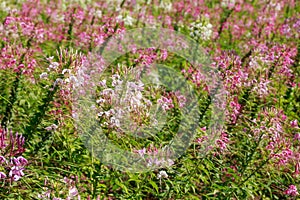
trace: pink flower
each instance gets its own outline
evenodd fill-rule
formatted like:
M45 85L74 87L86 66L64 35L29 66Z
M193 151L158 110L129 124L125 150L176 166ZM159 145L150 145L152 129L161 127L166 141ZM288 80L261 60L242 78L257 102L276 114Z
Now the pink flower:
M203 142L208 140L208 137L207 136L203 136L201 137L196 139L195 142L197 142L199 144L203 143Z
M69 197L74 197L78 195L79 194L77 188L75 187L71 187L69 190Z
M157 103L161 104L162 107L164 111L170 110L170 109L174 108L174 106L173 102L171 98L169 98L162 96L161 98L157 100Z
M298 122L296 118L295 120L291 121L290 124L293 128L299 127L298 126Z
M295 196L299 195L298 190L297 192L297 187L294 185L290 185L288 189L283 193L290 196Z
M21 168L17 166L13 166L10 171L9 173L9 177L13 177L11 178L15 181L17 181L23 176L24 176L23 170L25 169L23 168Z
M47 131L52 131L53 129L53 131L57 129L59 127L55 124L53 124L45 128Z
M144 148L136 151L142 158L146 153L146 149Z
M4 26L6 26L10 24L10 23L15 21L15 18L13 17L8 16L8 18L7 16L4 22Z
M182 96L179 91L176 91L175 93L176 99L177 97L178 103L180 108L184 107L184 106L186 102L186 98L183 94Z
M219 147L221 150L227 149L226 148L226 143L219 139L216 141L216 143Z
M25 157L20 156L17 158L19 162L22 166L27 165L28 162L27 159L23 158Z
M295 166L295 172L292 174L298 176L296 175L300 174L299 167L300 169L300 162L298 162Z
M227 147L227 145L229 141L228 135L224 132L222 132L220 138L221 139L216 140L216 144L217 144L221 151L226 149Z
M167 50L161 50L161 58L162 60L166 60L167 56L168 58L168 54Z
M6 178L6 174L2 172L0 172L0 179L2 179Z
M0 156L0 161L1 165L2 163L6 163L7 162L4 156Z

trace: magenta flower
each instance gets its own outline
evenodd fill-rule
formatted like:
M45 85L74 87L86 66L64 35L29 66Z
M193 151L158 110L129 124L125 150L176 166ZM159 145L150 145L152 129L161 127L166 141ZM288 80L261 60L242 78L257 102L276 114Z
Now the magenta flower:
M296 118L295 120L291 121L290 124L293 128L299 127L298 126L298 122Z
M297 187L294 185L290 185L288 189L283 193L290 196L295 196L299 195L298 190L297 192Z
M14 156L22 154L25 150L24 146L25 138L21 135L17 133L15 135L11 130L10 132L4 129L0 129L0 142L1 146L0 153L2 154L0 157L0 164L6 169L10 170L8 175L11 179L11 181L18 181L24 174L23 172L24 168L28 163L27 158L26 160L23 156L13 157ZM7 177L5 173L1 172L0 173L0 179L4 179Z
M69 191L69 197L74 197L78 195L79 194L77 188L74 186L70 188Z
M296 176L299 174L300 174L300 168L299 170L300 166L300 162L298 162L295 166L295 172L292 174Z
M25 157L20 156L16 159L18 159L19 163L23 166L27 164L28 163L27 159L23 158Z
M13 178L12 179L12 180L17 181L23 176L24 176L23 170L25 169L17 166L13 166L10 171L9 173L9 177Z
M137 150L135 151L142 157L146 154L146 150L144 147L143 149Z
M17 158L11 158L11 164L15 166L21 166L21 167L25 166L28 162L24 157L20 156Z
M6 174L2 172L0 172L0 179L5 179L6 178Z
M157 100L157 103L161 104L162 107L164 111L170 110L170 109L174 108L173 100L170 98L169 98L162 96L161 98Z
M5 157L4 156L0 156L0 163L3 164L1 163L6 163L7 161Z

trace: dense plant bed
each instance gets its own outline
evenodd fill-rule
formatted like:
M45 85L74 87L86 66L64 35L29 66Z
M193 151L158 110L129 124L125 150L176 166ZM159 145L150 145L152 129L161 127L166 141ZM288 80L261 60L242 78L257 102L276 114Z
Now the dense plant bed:
M224 0L220 1L188 0L119 0L105 1L83 0L2 0L0 4L0 160L0 199L209 199L298 199L300 186L300 18L300 4L296 0ZM109 63L105 63L105 54L115 48L109 41L115 37L122 44L129 32L134 40L140 37L131 30L146 31L143 42L160 42L164 45L139 47L127 41L127 52L123 52L122 46L117 46L122 54ZM103 160L106 150L113 152L112 147L129 152L136 160L117 158L117 164L129 163L122 168ZM167 146L173 138L179 138L174 147L179 153L174 157L160 157L160 150ZM186 47L174 39L175 33L187 39L192 45ZM91 93L95 104L92 108L88 102L78 106L78 99L88 100ZM170 50L169 45L186 49L182 55ZM225 97L220 101L214 101L216 91ZM163 35L161 41L151 36L156 34L172 32ZM110 141L111 146L103 146L103 136ZM217 121L222 125L212 130L212 125ZM194 58L200 48L202 57ZM93 135L101 127L102 135ZM92 137L94 146L89 145ZM199 58L201 63L193 62ZM192 57L192 62L185 57Z

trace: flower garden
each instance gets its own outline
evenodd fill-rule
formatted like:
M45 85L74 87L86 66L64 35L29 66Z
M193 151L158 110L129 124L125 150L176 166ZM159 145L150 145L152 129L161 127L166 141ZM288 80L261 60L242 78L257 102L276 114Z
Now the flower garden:
M0 9L0 199L66 199L109 199L254 199L300 199L300 177L300 3L294 0L78 0L1 0Z

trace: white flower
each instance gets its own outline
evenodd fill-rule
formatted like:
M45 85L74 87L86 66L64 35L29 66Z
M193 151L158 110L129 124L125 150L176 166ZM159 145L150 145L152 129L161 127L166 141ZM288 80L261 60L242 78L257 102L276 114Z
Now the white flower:
M133 20L135 19L128 15L124 18L123 18L125 25L127 25L132 26L135 20Z
M208 22L207 23L201 22L198 23L192 22L190 28L188 29L192 32L190 32L190 36L193 37L198 40L198 39L206 41L207 40L209 40L212 34L212 29L213 25Z
M280 11L281 9L281 5L282 4L278 3L275 8L276 11Z
M53 124L45 128L48 132L49 131L55 130L59 127L55 124Z
M124 18L122 15L117 16L116 19L120 21L123 21L125 25L132 26L135 21L136 20L127 14Z
M71 187L69 190L69 195L68 196L70 197L74 197L78 195L78 191L76 187Z
M105 103L106 100L102 98L101 98L97 100L96 101L97 104Z
M42 72L44 73L40 74L40 79L46 79L48 76L47 72Z
M62 74L63 74L67 73L65 72L70 73L70 70L68 69L63 69Z
M103 116L104 112L99 112L98 115L99 117Z
M261 98L267 96L269 94L268 85L270 82L271 81L263 80L259 82L257 86L253 87L252 91L256 92Z
M56 62L52 62L49 66L49 69L56 69L59 65L60 64Z
M53 87L57 87L55 86L59 85L63 83L63 80L60 78L57 78L53 85Z
M103 80L99 82L99 85L103 87L107 86L106 85L106 80Z
M51 62L53 60L54 56L52 56L45 59Z
M6 3L4 0L0 5L1 10L6 11L4 12L9 12L11 9Z
M72 75L71 77L70 75L69 81L74 84L77 84L78 82L77 78L76 77Z
M163 170L159 172L157 176L158 179L164 178L168 178L168 173L167 175L166 171L163 171Z
M119 119L114 118L116 117L111 117L110 121L111 119L111 123L113 126L120 127L120 123Z
M119 15L115 18L120 21L123 19L123 16L121 15Z
M222 0L221 5L223 7L233 7L235 4L236 3L235 0Z
M102 16L102 11L101 10L97 10L95 13L95 15L99 18L103 17Z
M172 3L171 2L167 2L161 1L160 6L159 4L159 8L165 9L167 11L171 11L172 9Z

